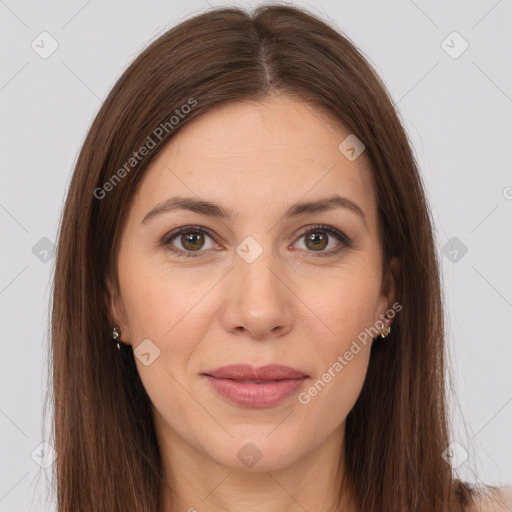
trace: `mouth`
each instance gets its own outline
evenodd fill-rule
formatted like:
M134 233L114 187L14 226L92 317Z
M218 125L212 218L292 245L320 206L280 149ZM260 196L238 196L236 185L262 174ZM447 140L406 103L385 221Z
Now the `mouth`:
M269 365L258 368L245 364L222 367L202 374L208 381L216 392L225 399L240 406L251 408L271 407L283 401L298 391L310 376L303 372L283 365Z

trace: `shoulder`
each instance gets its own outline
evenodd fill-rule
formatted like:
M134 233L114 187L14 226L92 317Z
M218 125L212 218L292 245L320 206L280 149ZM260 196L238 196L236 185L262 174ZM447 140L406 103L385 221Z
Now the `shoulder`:
M498 489L496 495L488 494L482 497L475 498L475 503L472 508L469 509L468 512L512 512L512 485Z

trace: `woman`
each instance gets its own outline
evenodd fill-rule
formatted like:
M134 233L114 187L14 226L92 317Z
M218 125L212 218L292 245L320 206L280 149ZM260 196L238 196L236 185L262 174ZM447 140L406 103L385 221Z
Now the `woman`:
M443 320L439 274L428 206L411 148L387 92L371 67L347 38L306 12L287 6L264 6L249 14L237 9L217 9L186 20L153 42L128 68L112 90L93 123L79 155L62 218L55 273L52 332L56 467L59 512L272 510L423 512L506 510L505 497L496 488L478 489L458 480L452 467L445 398Z

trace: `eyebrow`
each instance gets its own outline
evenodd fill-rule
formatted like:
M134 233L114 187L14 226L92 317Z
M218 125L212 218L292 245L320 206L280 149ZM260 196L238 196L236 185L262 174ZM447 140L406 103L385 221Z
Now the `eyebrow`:
M189 211L206 216L229 220L235 217L234 213L232 208L227 208L217 203L190 197L172 197L162 203L158 204L146 214L141 223L141 225L156 217L171 212L181 210ZM366 227L366 216L362 209L354 202L345 197L337 195L333 195L328 197L319 199L314 201L300 202L291 205L284 214L283 218L291 218L306 214L327 212L339 208L346 208L358 215Z

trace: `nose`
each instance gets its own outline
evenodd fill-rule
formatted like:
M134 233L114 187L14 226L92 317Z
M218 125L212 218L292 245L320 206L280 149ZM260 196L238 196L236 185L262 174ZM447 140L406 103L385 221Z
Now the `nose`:
M225 303L222 314L222 325L229 332L254 338L260 340L276 338L284 335L292 329L294 296L290 284L286 282L286 277L271 257L263 253L250 264L240 257L235 258L234 268L229 273L225 283Z

